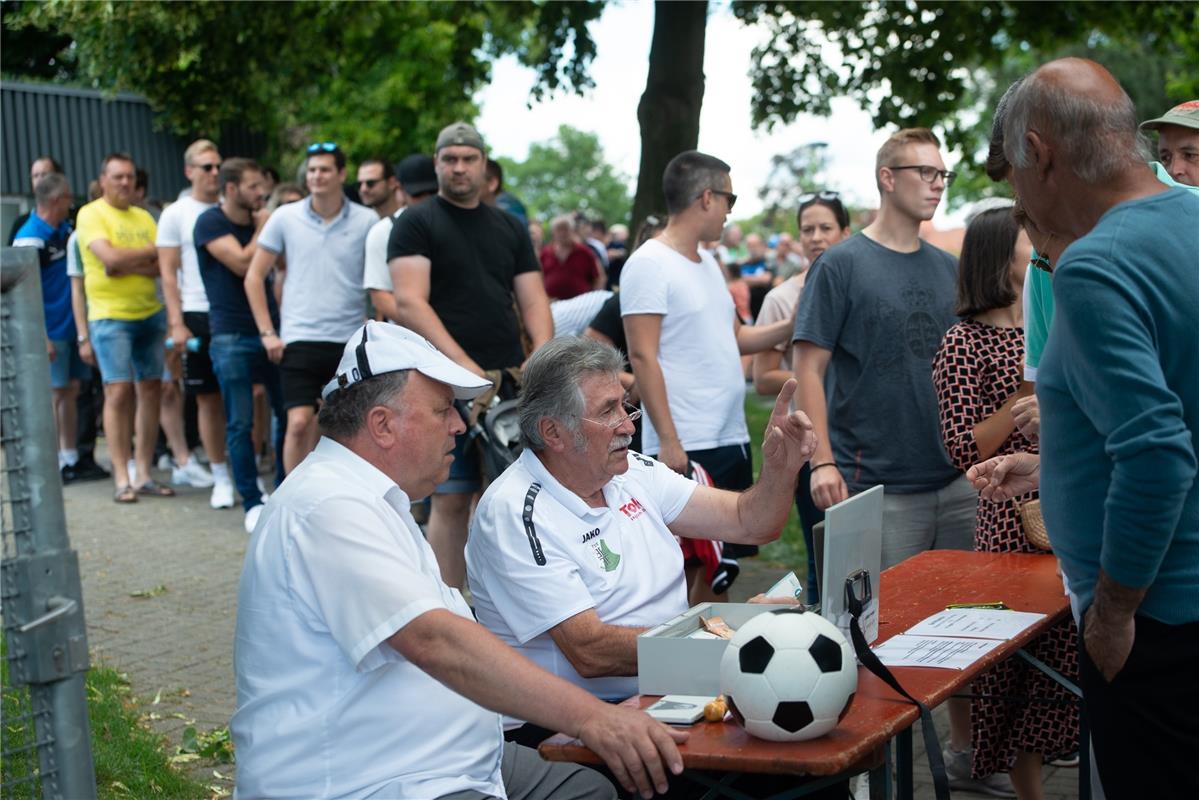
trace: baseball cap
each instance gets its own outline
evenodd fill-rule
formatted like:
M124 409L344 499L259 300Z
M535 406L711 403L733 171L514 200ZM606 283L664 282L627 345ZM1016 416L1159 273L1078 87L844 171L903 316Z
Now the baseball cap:
M406 157L399 163L396 171L398 179L405 193L409 195L420 195L438 191L438 182L433 160L425 154L414 154Z
M328 397L332 392L375 376L392 372L414 369L429 378L452 387L456 399L473 399L493 384L489 381L460 366L445 356L425 338L404 327L376 321L369 321L349 338L334 377L322 390L322 398Z
M448 146L470 146L485 152L486 148L482 138L475 128L464 122L458 121L444 128L439 134L436 142L435 153Z
M1193 129L1199 129L1199 100L1190 100L1182 103L1172 108L1160 117L1143 122L1139 126L1141 130L1158 130L1164 125L1176 125Z

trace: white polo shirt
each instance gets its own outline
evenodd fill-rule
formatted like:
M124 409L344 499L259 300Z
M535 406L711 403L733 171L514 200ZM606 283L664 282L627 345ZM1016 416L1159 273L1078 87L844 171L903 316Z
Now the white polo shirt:
M653 460L630 451L628 472L613 477L603 489L606 507L593 509L554 478L531 450L527 450L487 489L477 508L466 549L469 582L479 622L541 667L606 700L622 699L636 693L636 677L582 678L547 634L551 627L592 607L604 623L627 626L653 626L672 618L688 608L681 550L667 526L683 511L697 484Z
M162 212L158 222L155 245L159 247L174 247L180 249L180 269L177 276L183 312L209 313L209 303L200 273L198 258L194 243L194 226L199 215L216 203L203 203L188 195L174 202Z
M416 800L469 790L504 799L501 774L502 732L500 718L446 687L394 651L386 639L429 610L447 609L469 620L473 616L460 593L442 583L435 557L410 514L408 497L384 474L338 443L325 437L271 497L249 542L239 590L234 653L238 706L230 725L238 756L237 795L240 800L259 798L401 797Z
M367 290L381 290L389 292L394 290L387 257L387 247L391 231L396 221L406 208L402 207L392 215L379 219L369 230L365 243L363 288Z
M328 223L312 210L312 199L310 195L301 201L281 206L270 216L259 235L258 245L268 251L286 256L286 269L280 313L280 335L286 345L296 341L335 342L344 344L364 322L366 306L365 294L362 288L365 240L370 229L379 219L374 211L345 199L340 214Z

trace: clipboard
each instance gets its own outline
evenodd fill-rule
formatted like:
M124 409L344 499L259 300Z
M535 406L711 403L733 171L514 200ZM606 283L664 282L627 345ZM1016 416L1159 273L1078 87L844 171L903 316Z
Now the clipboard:
M884 486L877 485L827 509L820 537L814 532L814 549L818 564L822 565L817 579L821 595L821 615L838 627L849 641L850 615L846 595L847 589L852 589L863 606L859 624L868 644L877 640L879 621L879 583L881 567Z

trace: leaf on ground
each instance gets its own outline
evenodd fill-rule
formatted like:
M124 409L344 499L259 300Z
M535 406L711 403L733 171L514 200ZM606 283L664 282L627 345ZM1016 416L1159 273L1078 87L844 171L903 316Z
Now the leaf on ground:
M152 702L152 705L157 705L161 702L162 694L163 689L159 688Z
M226 798L231 796L231 792L223 787L213 784L206 787L213 792L212 797L213 799L222 798Z
M180 753L169 758L170 763L175 764L181 764L197 761L201 758L198 754L192 753Z
M128 596L140 599L158 597L168 592L168 587L162 583L151 588L132 592Z

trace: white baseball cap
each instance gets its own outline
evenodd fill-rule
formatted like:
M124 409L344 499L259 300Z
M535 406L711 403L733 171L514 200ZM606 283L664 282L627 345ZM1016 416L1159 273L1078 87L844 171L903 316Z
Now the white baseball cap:
M369 378L390 372L414 369L431 379L450 386L456 399L464 400L476 398L493 383L460 366L444 355L427 339L402 326L375 321L369 321L353 334L346 345L335 376L322 390L322 398L328 397L332 392Z

